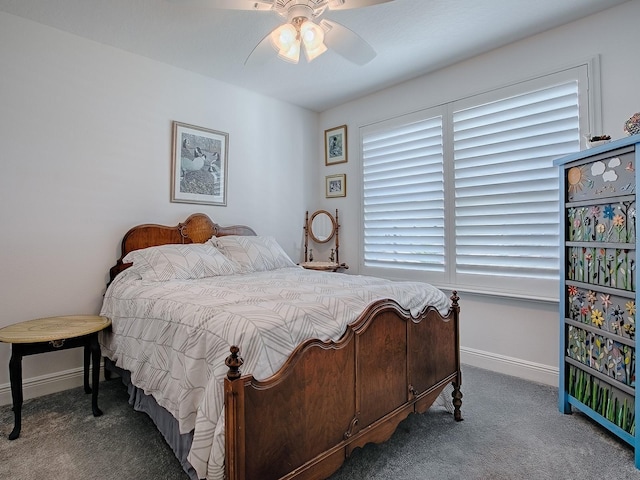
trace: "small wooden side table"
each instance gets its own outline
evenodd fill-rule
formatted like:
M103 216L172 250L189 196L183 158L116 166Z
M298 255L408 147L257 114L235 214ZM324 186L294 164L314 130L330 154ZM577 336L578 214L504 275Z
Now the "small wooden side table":
M103 413L98 407L97 401L99 386L99 366L101 355L100 346L98 340L98 333L110 325L112 320L102 316L79 315L75 316L63 316L43 318L26 321L0 328L0 342L12 343L12 352L9 364L10 379L14 416L14 428L8 437L11 441L19 437L21 429L21 413L23 401L22 380L22 356L80 347L84 347L84 389L86 393L92 393L92 411L94 416L99 416ZM92 388L89 384L89 369L91 361L93 365L92 378Z

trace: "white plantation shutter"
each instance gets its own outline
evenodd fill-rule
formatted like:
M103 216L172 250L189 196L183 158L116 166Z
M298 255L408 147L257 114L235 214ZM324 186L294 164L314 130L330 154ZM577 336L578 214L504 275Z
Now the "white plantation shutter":
M597 78L597 61L445 104L441 106L361 127L363 174L363 237L360 269L362 273L400 279L427 281L441 287L473 292L549 300L558 299L560 214L558 169L552 160L580 150L580 137L596 122L597 85L589 85L590 71Z
M580 150L580 139L578 82L574 80L547 88L453 112L453 126L454 134L456 273L546 279L558 279L559 236L558 219L559 206L558 171L552 162L556 157Z
M444 272L444 189L442 117L421 118L422 116L387 122L374 128L363 129L362 143L363 171L364 265L370 267L416 269Z

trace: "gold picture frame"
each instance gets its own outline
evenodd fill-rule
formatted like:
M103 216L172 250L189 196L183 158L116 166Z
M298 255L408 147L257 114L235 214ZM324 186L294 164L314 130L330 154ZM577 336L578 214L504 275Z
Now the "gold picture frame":
M325 165L327 166L336 164L345 163L348 161L347 152L347 125L342 125L340 126L325 130Z
M334 175L329 175L325 177L326 198L341 197L346 197L346 174L336 174Z
M227 180L227 163L229 139L228 133L218 131L174 121L173 126L172 151L171 202L226 206Z

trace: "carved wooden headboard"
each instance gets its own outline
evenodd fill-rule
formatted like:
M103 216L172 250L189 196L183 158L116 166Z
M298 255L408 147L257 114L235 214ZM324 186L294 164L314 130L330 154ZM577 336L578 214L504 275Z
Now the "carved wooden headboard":
M256 235L255 231L247 226L239 225L223 227L213 222L206 214L196 213L188 217L184 222L174 226L167 226L156 224L144 224L133 227L126 233L122 241L120 257L117 262L110 270L110 282L114 279L117 274L131 266L131 263L123 263L123 258L131 251L159 245L174 244L204 243L213 236L238 235Z

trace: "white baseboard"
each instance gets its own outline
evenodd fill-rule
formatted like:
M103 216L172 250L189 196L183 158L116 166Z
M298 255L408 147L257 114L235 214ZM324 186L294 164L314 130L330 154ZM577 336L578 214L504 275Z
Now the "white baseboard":
M23 379L23 396L24 400L41 396L81 386L83 385L83 367L77 368L26 379ZM0 385L0 405L11 405L12 403L10 383ZM100 379L102 379L104 373L101 365Z
M557 368L524 360L469 348L461 347L461 363L473 366L553 386L558 386L559 373ZM83 367L78 368L22 380L23 382L23 396L25 400L81 386L83 385ZM0 385L0 405L8 405L12 404L10 384ZM101 367L101 378L103 378L103 372Z
M552 386L558 386L559 378L559 371L557 367L546 365L475 349L461 347L461 363L497 372Z

